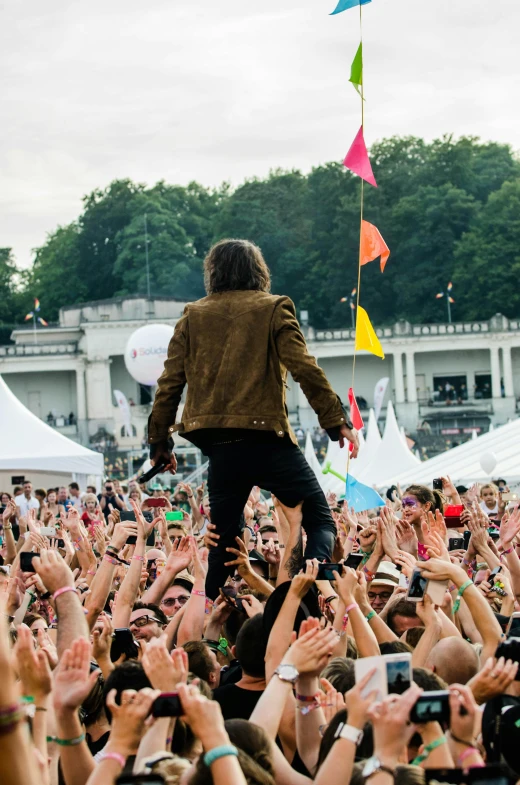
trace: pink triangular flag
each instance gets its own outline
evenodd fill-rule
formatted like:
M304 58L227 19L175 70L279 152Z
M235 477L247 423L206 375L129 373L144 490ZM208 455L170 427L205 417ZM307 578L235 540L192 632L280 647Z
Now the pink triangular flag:
M377 185L368 155L363 134L363 126L361 126L344 160L344 165L353 172L369 183L376 187Z

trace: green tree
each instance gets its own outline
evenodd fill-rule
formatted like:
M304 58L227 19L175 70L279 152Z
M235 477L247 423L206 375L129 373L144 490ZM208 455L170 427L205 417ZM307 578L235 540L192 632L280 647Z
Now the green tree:
M15 321L18 321L16 311L15 282L17 270L12 253L12 249L8 248L0 248L0 343L8 343L10 336Z
M518 283L520 276L520 179L504 183L500 189L491 195L472 228L457 243L454 254L456 269L453 277L457 319L461 313L464 319L486 319L499 312L508 317L518 317L520 302L518 291Z
M35 251L35 259L25 288L25 292L41 300L42 314L47 321L57 321L60 307L87 300L89 296L89 291L84 279L84 273L81 268L80 241L80 228L76 222L63 227L59 227L47 237L46 243Z

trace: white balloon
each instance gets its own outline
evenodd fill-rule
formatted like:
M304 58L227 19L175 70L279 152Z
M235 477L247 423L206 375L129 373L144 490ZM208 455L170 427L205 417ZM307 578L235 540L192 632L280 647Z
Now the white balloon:
M481 455L480 460L480 464L482 469L486 474L491 475L495 468L497 464L497 459L496 455L492 452L486 452Z
M129 373L138 383L149 386L155 385L164 368L164 363L167 357L168 346L173 333L173 327L165 324L150 324L137 329L129 338L125 351L125 364Z

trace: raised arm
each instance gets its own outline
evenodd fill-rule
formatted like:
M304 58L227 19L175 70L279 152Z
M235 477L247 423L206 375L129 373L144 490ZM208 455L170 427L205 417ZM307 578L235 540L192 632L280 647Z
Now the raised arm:
M151 602L159 605L164 594L173 582L178 573L188 568L192 559L192 554L190 548L190 542L188 537L184 537L176 539L172 544L172 549L167 559L166 564L162 572L144 594L142 598L142 602Z
M137 539L129 568L120 587L114 609L112 622L115 629L122 628L128 628L131 616L132 608L137 598L145 555L146 534L145 527L145 520L138 506L131 500L134 510L136 518L137 534Z
M208 567L208 554L206 549L200 554L194 539L190 537L190 546L193 564L195 582L189 599L185 607L185 611L180 625L178 629L177 640L177 645L181 646L188 641L193 640L201 640L204 632L205 612L205 603L206 599L205 590L205 584Z
M167 442L171 435L169 429L175 421L177 411L186 382L185 366L184 368L186 345L188 334L188 307L187 305L184 314L175 326L175 330L168 347L168 355L164 365L164 370L158 381L158 386L155 396L153 408L148 421L148 440L150 444Z

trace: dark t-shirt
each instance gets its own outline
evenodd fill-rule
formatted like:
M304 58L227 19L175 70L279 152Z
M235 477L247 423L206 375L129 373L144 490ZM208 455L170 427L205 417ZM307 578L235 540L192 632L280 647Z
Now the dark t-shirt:
M116 502L116 494L111 497L106 497L106 505L103 511L106 520L110 512L109 505L112 505L114 509L120 509ZM124 501L123 495L117 494L117 498L118 498L122 501ZM103 497L101 493L97 496L99 503Z
M237 686L236 684L228 684L222 687L218 687L213 694L213 699L218 702L221 708L224 720L233 719L241 719L248 720L255 709L256 705L263 693L261 690L247 690Z

